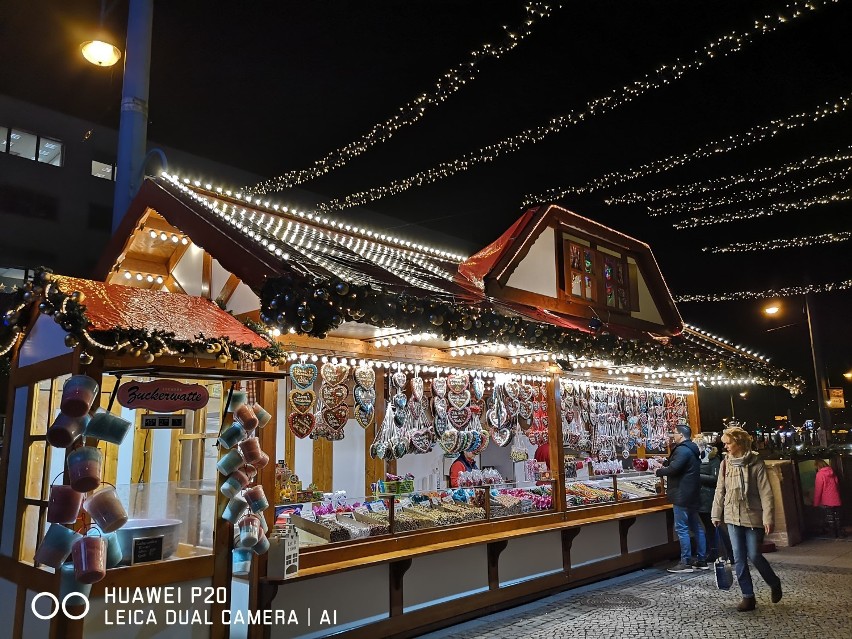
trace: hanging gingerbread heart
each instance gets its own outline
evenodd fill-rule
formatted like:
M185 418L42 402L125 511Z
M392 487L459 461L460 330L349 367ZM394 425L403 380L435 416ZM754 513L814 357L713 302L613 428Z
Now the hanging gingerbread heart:
M514 430L507 428L500 428L492 431L491 436L495 444L501 447L504 447L510 444L514 435Z
M436 413L446 413L448 406L448 402L446 397L437 396L433 398L433 407Z
M485 430L481 430L479 433L481 441L480 445L472 451L475 454L479 454L483 452L488 446L491 440L489 431Z
M375 384L375 373L373 369L369 367L358 367L354 373L355 380L357 384L365 388L373 388Z
M316 424L313 414L309 413L291 413L288 417L288 426L295 436L300 438L304 438L311 434L314 429Z
M293 411L300 413L309 413L311 410L316 400L316 394L311 390L298 390L294 389L288 394L289 403Z
M468 375L463 373L464 374L452 374L447 377L447 384L450 390L457 393L461 393L467 389L469 381Z
M448 393L447 398L451 406L457 409L462 409L470 403L471 395L470 390L465 390L462 392L458 392L452 391Z
M354 396L356 403L365 408L371 408L375 405L376 393L374 388L368 388L361 386L356 386L354 390Z
M396 371L392 376L392 381L395 387L401 390L404 389L407 380L407 376L405 372L401 371Z
M527 384L519 386L518 398L523 402L527 402L532 398L534 391L532 386Z
M320 373L324 382L330 385L335 385L342 384L347 378L349 370L349 366L346 364L334 364L330 363L323 364Z
M336 407L342 403L347 397L349 393L348 387L344 384L330 385L324 384L321 389L321 396L326 407Z
M473 392L473 396L478 400L481 400L484 394L485 386L484 380L480 376L473 379L471 386Z
M368 428L373 424L375 417L375 411L372 405L368 408L359 405L354 412L355 419L364 429Z
M457 447L459 439L459 433L454 427L448 427L441 435L440 443L442 448L448 453L457 452Z
M440 397L445 396L447 389L447 379L444 377L436 377L431 383L431 385L433 396Z
M289 369L289 374L294 385L301 389L307 389L312 386L317 377L318 371L317 367L313 364L299 363L293 363Z
M348 418L348 407L344 405L331 408L327 408L322 411L322 416L324 421L332 431L337 432L344 428Z
M411 387L412 399L419 401L423 396L424 386L422 378L417 376L412 378L411 383Z
M411 433L410 440L413 448L422 453L428 452L432 449L433 441L430 431L427 429L421 429Z
M465 407L466 408L450 408L448 411L448 418L451 424L456 428L460 428L466 425L471 420L471 412L469 408Z

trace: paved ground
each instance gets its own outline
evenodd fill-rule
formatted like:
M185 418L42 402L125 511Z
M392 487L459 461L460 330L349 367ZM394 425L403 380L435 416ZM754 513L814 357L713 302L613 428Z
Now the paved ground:
M758 610L740 614L734 609L741 597L736 584L728 591L716 590L713 570L677 575L665 572L667 563L550 597L525 605L426 635L422 639L557 639L579 637L638 639L718 639L849 639L852 635L852 539L815 539L765 555L781 578L784 595L777 605L770 602L769 588L752 567Z

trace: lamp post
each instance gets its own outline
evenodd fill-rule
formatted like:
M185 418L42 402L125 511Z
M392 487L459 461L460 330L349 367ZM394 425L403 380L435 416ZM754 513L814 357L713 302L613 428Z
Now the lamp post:
M827 385L824 373L824 365L819 346L821 342L813 304L812 294L808 293L804 297L804 311L807 321L810 353L813 366L815 386L817 391L817 403L819 415L820 426L829 433L831 429L831 416L826 402L827 394ZM780 308L779 304L772 304L763 309L765 314L773 316L779 312Z

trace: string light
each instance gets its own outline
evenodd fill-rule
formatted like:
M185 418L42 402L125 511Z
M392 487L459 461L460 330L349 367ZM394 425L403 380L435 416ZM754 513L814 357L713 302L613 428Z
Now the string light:
M779 297L787 297L803 295L811 293L820 293L842 291L852 289L852 279L837 282L822 284L781 288L764 291L743 291L727 293L693 294L678 295L674 297L676 302L710 302L733 301L763 299Z
M724 246L710 247L703 247L702 251L713 253L735 253L784 249L791 248L799 248L809 246L844 242L852 239L852 232L842 232L828 233L805 237L784 238L762 241L733 243Z
M777 213L806 210L814 206L825 205L852 199L852 189L847 189L830 195L816 196L792 202L778 202L765 207L754 208L741 211L725 213L700 217L692 217L673 224L673 228L680 230L731 222L771 216Z
M839 171L833 171L821 176L816 176L807 180L777 184L737 194L732 194L728 196L706 198L702 200L667 204L659 207L648 207L648 213L652 216L657 216L700 211L705 209L754 201L770 197L775 198L781 195L808 190L819 186L831 184L845 180L852 174L852 167L848 167Z
M760 169L740 175L722 177L670 188L651 190L646 193L632 192L619 196L608 197L604 202L609 205L620 204L630 204L646 201L654 201L688 196L693 194L725 190L743 184L755 184L773 180L797 171L818 168L828 163L852 161L852 154L845 153L852 150L852 145L832 156L814 156L798 161L786 164L776 168L769 167Z
M290 171L280 176L261 182L246 190L250 193L264 194L295 186L340 168L372 147L388 140L400 129L418 122L430 107L438 106L467 84L476 80L480 63L487 59L499 59L514 49L531 34L539 20L549 18L554 10L546 2L532 1L525 6L526 14L521 23L512 28L504 25L505 37L497 46L486 43L470 53L469 58L442 75L435 83L431 92L425 92L399 109L399 113L373 126L369 133L343 147L330 152L307 169ZM561 9L563 5L557 5L555 9Z
M827 101L812 111L795 114L774 120L720 140L707 143L693 151L650 162L633 169L611 172L582 185L551 189L539 195L527 195L523 202L524 207L544 201L553 201L561 199L570 194L588 193L605 188L610 188L629 181L666 172L696 160L716 156L771 139L783 132L800 128L824 118L842 113L847 110L852 102L852 95L847 95L832 101Z
M680 79L689 72L699 69L714 59L737 53L753 42L756 36L772 32L804 15L806 10L813 11L829 3L835 3L840 0L795 0L786 4L783 11L775 15L766 15L741 32L735 31L720 37L702 49L694 52L695 58L687 63L677 59L673 63L662 65L641 79L588 102L584 110L574 111L553 118L543 125L525 131L465 155L458 159L443 163L404 179L395 181L388 185L359 192L318 205L318 209L325 211L338 210L360 205L403 192L410 188L435 182L520 149L528 144L537 143L552 134L628 103L650 91L659 89Z

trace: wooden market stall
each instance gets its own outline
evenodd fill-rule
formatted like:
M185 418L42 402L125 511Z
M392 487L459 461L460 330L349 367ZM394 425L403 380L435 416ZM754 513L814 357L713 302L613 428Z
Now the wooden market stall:
M96 282L51 276L16 294L8 342L13 364L0 481L7 497L0 534L0 612L9 612L19 633L48 627L52 636L109 636L107 588L125 585L219 586L225 596L198 607L213 618L212 625L173 625L172 636L405 636L658 561L675 553L670 508L650 472L666 449L666 432L673 423L688 423L699 432L696 384L716 377L792 386L798 383L764 361L684 327L648 245L556 206L531 208L499 239L468 260L421 244L168 176L146 181L101 261ZM56 416L64 377L84 372L100 383L96 405L131 422L133 434L120 445L103 442L103 481L114 483L132 519L180 520L180 542L170 557L108 570L91 592L92 612L80 621L37 619L28 604L39 591L59 592L59 572L34 563L35 552L43 538L50 481L65 469L65 450L47 447L47 428ZM269 412L267 425L254 431L271 461L255 479L273 503L261 512L271 533L276 523L293 523L300 533L298 573L287 577L279 554L252 557L249 574L232 575L233 526L219 516L229 506L216 467L226 456L236 391ZM144 428L150 411L114 405L115 387L130 380L138 384L165 380L204 386L209 399L203 407L152 412L179 418L172 430ZM450 488L450 462L467 449L481 465ZM242 610L261 615L253 625L228 625Z

